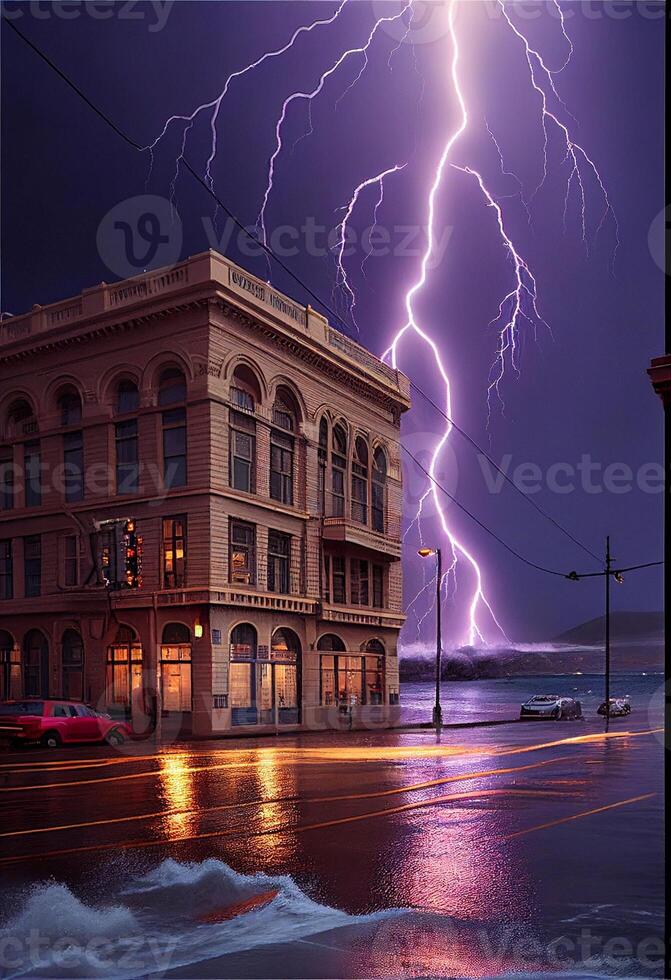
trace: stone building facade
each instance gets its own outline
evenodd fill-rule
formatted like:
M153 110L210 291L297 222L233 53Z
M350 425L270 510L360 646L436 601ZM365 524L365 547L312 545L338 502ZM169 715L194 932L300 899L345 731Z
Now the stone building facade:
M408 379L335 330L313 309L299 305L212 251L165 270L83 291L79 296L0 323L0 698L34 696L79 699L130 718L138 732L161 728L203 735L227 732L388 724L399 698L397 639L402 622L400 417L409 406Z

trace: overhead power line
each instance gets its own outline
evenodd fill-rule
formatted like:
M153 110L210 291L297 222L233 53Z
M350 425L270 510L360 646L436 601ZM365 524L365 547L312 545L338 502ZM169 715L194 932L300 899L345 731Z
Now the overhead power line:
M265 243L260 240L244 225L206 181L192 166L186 157L182 154L181 161L189 173L239 229L274 261L351 335L351 329L344 319L320 297ZM80 87L44 52L19 29L14 21L5 17L1 18L27 46L70 88L77 94L82 101L128 145L140 153L146 148L128 135L108 114L92 101ZM531 498L521 490L482 447L442 409L431 398L419 385L410 380L411 386L482 455L515 490L544 517L578 546L596 560L601 561L593 552ZM543 566L525 558L462 504L440 484L406 447L402 446L404 451L436 487L449 498L486 533L500 544L512 555L532 568L554 576L567 577L566 573ZM617 570L618 572L631 571L662 564L664 562L654 562ZM583 578L605 574L597 571L596 573L570 573L570 578Z

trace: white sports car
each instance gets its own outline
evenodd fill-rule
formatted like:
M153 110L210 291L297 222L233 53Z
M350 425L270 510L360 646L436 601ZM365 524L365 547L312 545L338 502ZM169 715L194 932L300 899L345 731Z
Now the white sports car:
M596 712L601 716L616 717L622 717L631 713L631 705L628 696L611 698L610 699L608 711L605 701L601 703Z
M578 719L582 718L582 711L580 702L570 697L563 697L552 694L546 695L536 695L532 697L521 706L520 719L535 719L558 720Z

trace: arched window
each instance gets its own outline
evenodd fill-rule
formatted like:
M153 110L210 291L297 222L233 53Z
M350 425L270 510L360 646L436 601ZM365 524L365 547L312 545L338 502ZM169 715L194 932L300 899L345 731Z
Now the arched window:
M372 639L366 642L365 651L369 653L374 653L384 657L385 653L385 648L381 641L377 639Z
M352 520L362 524L367 524L368 516L368 486L369 456L367 444L362 437L358 437L355 441L352 469L352 500L351 504Z
M24 693L26 697L36 697L47 698L49 694L49 648L46 636L38 628L28 631L24 639L23 647Z
M6 510L11 510L14 505L14 455L12 446L4 446L0 445L0 512Z
M30 437L23 445L24 503L26 507L40 506L42 499L41 476L41 451L39 439L32 438L38 433L38 424L32 408L25 399L17 399L8 408L6 429L8 438L15 438ZM13 499L13 480L12 478L11 496ZM7 495L6 488L3 495Z
M191 630L183 623L169 623L163 628L161 651L161 699L163 711L191 712L192 708L192 661Z
M274 631L271 642L273 681L272 686L275 702L277 724L297 724L300 720L300 690L301 644L296 632L286 628L281 628Z
M328 452L328 421L325 415L320 419L319 430L318 457L318 513L324 516L325 512L326 473Z
M84 652L82 638L79 632L68 628L62 635L62 694L64 698L75 700L83 700L83 680Z
M182 403L186 400L186 381L185 376L182 370L176 367L169 367L162 371L159 378L158 405L164 406Z
M181 623L169 623L164 628L162 634L162 642L165 644L177 645L188 644L191 642L191 635L189 627Z
M261 400L260 386L251 369L245 365L239 365L234 372L230 391L232 404L239 410L230 409L229 456L229 475L230 485L235 489L254 494L256 487L256 421L253 416L256 406Z
M116 388L115 401L115 414L122 415L137 411L139 407L139 392L137 384L131 379L122 379L118 384Z
M63 428L79 424L82 418L82 407L81 398L77 390L71 387L68 387L60 392L57 401L60 424Z
M367 644L365 653L358 655L352 655L346 652L344 644L341 639L333 634L326 634L319 639L317 646L319 651L328 651L320 655L320 703L325 707L337 705L341 710L361 704L379 705L384 702L384 647L380 654L376 646L371 654L368 648L375 644L382 646L376 639Z
M371 497L371 507L372 527L376 532L385 533L385 505L387 466L386 456L382 448L378 446L373 457L373 463Z
M292 505L294 496L293 486L294 482L294 447L295 441L292 435L287 434L297 431L297 408L294 397L287 388L279 386L273 407L271 438L270 493L271 498L285 504Z
M133 693L142 689L142 668L143 652L142 645L137 639L135 632L129 627L125 625L120 625L117 631L115 642L107 648L106 702L108 706L115 707L129 708Z
M162 413L164 481L165 488L184 487L187 482L187 442L186 411L185 407L174 407ZM186 381L184 373L177 367L166 368L161 374L159 382L158 402L159 406L175 406L186 401Z
M257 642L257 631L249 622L235 626L230 635L230 657L229 692L231 712L231 721L233 725L248 725L257 723L257 674L256 670Z
M317 649L321 651L345 651L346 649L345 645L341 638L335 634L323 634L319 639L317 645Z
M347 436L343 427L338 424L333 427L331 461L331 499L330 516L343 517L345 513L345 488L347 460Z
M249 412L254 412L256 407L262 400L259 381L251 368L243 364L237 366L233 374L230 390L230 400L235 407Z
M12 690L12 660L14 645L14 640L10 633L4 630L0 630L0 701L10 698L14 692Z
M81 501L84 497L84 455L83 432L79 430L66 432L63 436L64 497L67 502L74 502ZM73 387L66 387L59 395L57 401L60 423L64 427L71 427L81 423L82 415L82 406L80 394Z
M116 475L117 495L139 492L139 470L140 472L138 422L137 418L128 418L115 423ZM130 379L122 379L116 387L115 402L115 411L117 415L125 416L139 409L139 392L136 383Z
M32 408L25 399L20 398L12 402L7 412L6 423L7 434L9 438L19 438L23 436L30 436L38 432L38 424Z

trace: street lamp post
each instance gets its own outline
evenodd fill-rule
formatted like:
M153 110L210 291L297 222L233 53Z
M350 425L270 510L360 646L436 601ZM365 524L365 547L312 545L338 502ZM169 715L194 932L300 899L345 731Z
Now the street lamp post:
M441 663L442 643L441 604L442 562L442 556L441 549L421 548L418 553L423 558L436 555L436 675L435 679L436 683L435 702L433 710L433 723L438 734L442 729L441 684Z

